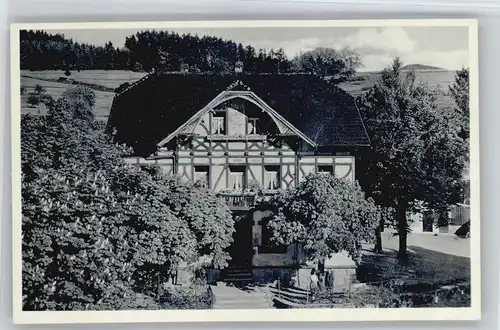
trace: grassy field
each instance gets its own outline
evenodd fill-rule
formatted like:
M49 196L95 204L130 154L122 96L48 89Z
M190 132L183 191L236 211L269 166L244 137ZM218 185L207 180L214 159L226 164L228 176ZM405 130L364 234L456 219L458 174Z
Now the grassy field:
M378 254L372 253L373 245L366 245L359 270L362 282L373 282L392 279L404 279L407 284L424 284L441 283L451 281L468 281L470 277L470 270L471 264L469 256L470 239L456 239L452 236L435 236L423 234L408 235L409 264L405 266L400 265L397 258L398 237L392 238L384 233L383 240L384 254Z
M26 92L21 97L21 113L31 113L33 114L44 113L45 109L43 105L40 105L35 107L30 105L26 102L29 94L34 91L34 87L38 84L44 87L49 95L55 98L60 97L63 92L70 88L74 88L74 86L62 83L53 82L23 77L21 77L21 86L26 87ZM94 91L96 95L96 104L94 110L95 115L97 120L101 120L103 121L107 120L114 96L115 93L99 91Z
M67 84L44 80L41 79L47 79L56 80L61 77L66 77L63 71L29 71L23 70L21 73L21 85L26 87L26 93L21 96L21 101L22 113L43 113L43 106L33 107L26 103L27 95L32 92L35 85L39 84L46 88L47 92L55 98L59 97L65 90L73 87ZM126 82L132 83L144 77L146 73L141 73L129 71L119 71L90 70L78 72L74 71L68 78L79 82L103 86L107 88L116 88ZM453 82L454 76L454 71L417 71L417 80L426 85L431 89L436 91L439 106L450 106L454 103L447 92L449 85ZM342 83L339 86L355 97L365 92L371 88L380 75L379 73L375 73L364 72L358 74L361 80ZM114 96L114 92L108 92L95 90L96 96L95 116L100 120L107 120Z
M436 93L438 105L444 107L453 105L453 101L448 94L448 86L454 82L455 71L433 70L424 70L422 71L416 71L417 82L423 84ZM355 97L360 95L371 89L381 74L377 72L361 72L357 74L360 80L340 83L339 87L343 89Z
M61 77L65 77L69 79L73 79L80 82L99 85L114 89L126 82L131 83L140 79L146 75L146 73L127 71L115 70L111 71L97 70L91 70L76 72L78 71L72 71L70 76L66 77L63 71L32 71L22 70L21 75L45 79L57 79Z

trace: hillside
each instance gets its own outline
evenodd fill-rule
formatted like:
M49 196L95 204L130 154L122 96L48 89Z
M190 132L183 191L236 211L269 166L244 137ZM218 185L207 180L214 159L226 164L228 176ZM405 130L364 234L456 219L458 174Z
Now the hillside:
M446 71L446 69L441 68L427 65L419 64L408 64L410 65L403 66L402 69L403 70L407 71L412 70L439 70Z
M415 70L417 82L422 84L431 90L434 91L437 97L437 101L438 105L444 107L451 106L453 103L452 97L448 94L448 86L454 83L455 73L454 71L439 69L424 69L422 70ZM355 97L359 96L371 89L380 77L380 72L361 72L356 74L356 78L355 80L343 82L337 85Z

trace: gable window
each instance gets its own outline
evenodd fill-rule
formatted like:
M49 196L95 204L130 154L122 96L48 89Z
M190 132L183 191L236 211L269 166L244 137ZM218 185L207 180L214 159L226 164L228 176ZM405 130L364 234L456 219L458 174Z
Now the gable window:
M264 183L264 185L265 189L272 190L276 190L280 188L280 175L279 166L265 166Z
M223 112L217 112L213 114L212 119L212 134L219 135L225 135L226 133L226 113L225 111Z
M229 171L229 176L228 187L229 189L238 190L243 190L246 186L246 170L244 166L230 166Z
M194 176L194 181L197 182L203 182L205 186L209 187L209 167L207 166L195 166L194 171L195 169Z
M249 135L258 134L259 134L258 128L257 123L258 125L258 118L248 118L248 123L247 130Z
M318 171L316 171L320 174L333 174L333 165L318 165Z

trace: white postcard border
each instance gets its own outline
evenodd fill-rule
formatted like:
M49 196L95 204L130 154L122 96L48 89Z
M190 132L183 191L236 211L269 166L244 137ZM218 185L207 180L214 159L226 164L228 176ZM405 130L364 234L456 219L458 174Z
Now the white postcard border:
M479 124L478 67L478 28L476 19L390 19L370 20L326 20L222 21L184 21L150 22L36 23L11 23L10 45L11 63L11 135L12 194L13 302L13 318L15 324L103 323L214 322L319 322L342 321L390 321L479 320L481 316L481 290L479 181ZM471 308L414 308L306 309L272 310L175 310L153 311L140 310L112 311L22 311L21 199L20 104L20 62L19 31L25 29L117 29L222 28L303 27L387 27L390 26L467 26L469 30L470 110L470 167L471 201L471 230L475 244L471 244Z

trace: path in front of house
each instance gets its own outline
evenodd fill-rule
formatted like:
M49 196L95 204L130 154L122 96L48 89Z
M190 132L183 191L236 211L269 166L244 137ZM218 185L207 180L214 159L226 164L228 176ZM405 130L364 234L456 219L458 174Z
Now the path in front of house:
M431 234L423 233L409 233L407 239L408 250L411 250L412 246L420 247L442 253L465 257L470 257L470 247L471 241L468 237L467 239L459 238L454 235L439 235L435 236ZM392 237L391 233L383 233L382 238L382 244L384 248L395 250L397 251L399 246L399 236Z
M213 285L211 288L216 300L213 309L266 309L273 308L272 305L265 292L258 288L252 287L240 288L232 286L228 286L223 282L218 282L217 285Z

